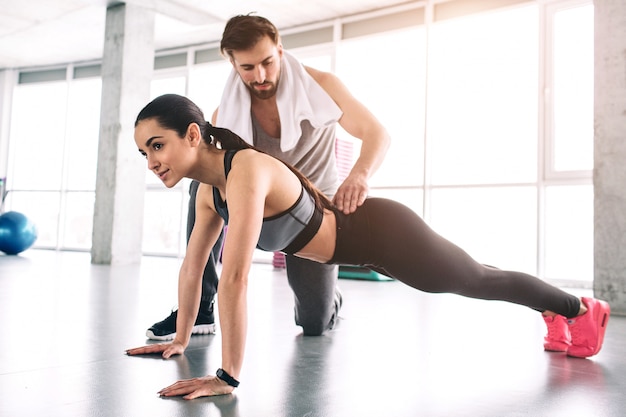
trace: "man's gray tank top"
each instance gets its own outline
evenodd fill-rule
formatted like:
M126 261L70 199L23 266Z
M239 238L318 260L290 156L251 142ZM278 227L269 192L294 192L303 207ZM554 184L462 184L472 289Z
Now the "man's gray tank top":
M252 113L253 142L255 147L295 167L325 194L330 197L334 195L338 187L338 175L335 152L336 130L336 125L315 129L307 119L301 122L302 135L293 149L283 152L280 147L280 139L271 137L262 129Z

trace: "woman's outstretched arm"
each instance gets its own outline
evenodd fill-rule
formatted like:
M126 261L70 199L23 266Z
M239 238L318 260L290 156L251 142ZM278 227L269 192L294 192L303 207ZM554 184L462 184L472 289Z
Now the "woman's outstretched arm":
M254 159L254 154L248 153L251 158L231 170L226 188L226 199L228 206L230 219L226 235L222 257L223 266L218 289L218 302L220 329L222 337L222 369L232 377L239 380L244 358L247 328L247 293L248 279L254 251L259 238L265 209L265 203L269 188L271 173L263 170L263 156L260 162ZM190 380L180 381L159 392L164 396L173 396L184 395L185 400L199 397L226 394L232 392L234 388L214 375Z

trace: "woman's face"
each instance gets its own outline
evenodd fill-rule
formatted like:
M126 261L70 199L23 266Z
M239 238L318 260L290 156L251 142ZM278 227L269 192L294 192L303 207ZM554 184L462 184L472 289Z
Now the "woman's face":
M138 123L135 129L134 137L140 153L147 159L148 169L154 172L164 184L168 188L175 186L181 179L185 177L193 163L193 148L188 137L182 138L173 130L165 129L159 125L156 119L144 119Z

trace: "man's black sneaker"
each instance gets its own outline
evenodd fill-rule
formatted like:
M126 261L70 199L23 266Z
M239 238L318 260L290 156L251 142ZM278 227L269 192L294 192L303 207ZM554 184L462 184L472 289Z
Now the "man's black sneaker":
M171 313L168 317L161 321L154 324L146 331L146 335L149 339L156 340L173 340L176 335L176 323L178 310ZM215 334L216 328L214 321L213 306L211 304L210 313L203 312L203 307L197 317L193 328L192 329L192 335L203 334Z
M343 303L343 299L342 294L338 287L335 287L335 294L334 299L335 309L335 313L332 317L327 330L331 330L335 328L336 324L337 325L340 318L339 313Z

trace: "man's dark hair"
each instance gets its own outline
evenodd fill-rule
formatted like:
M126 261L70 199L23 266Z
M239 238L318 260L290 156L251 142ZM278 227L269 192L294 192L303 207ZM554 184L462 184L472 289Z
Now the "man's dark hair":
M279 36L278 29L266 18L259 16L249 15L238 15L230 19L227 23L224 30L220 46L221 53L232 59L232 52L248 50L254 47L263 37L268 36L274 44L278 44L279 40Z

